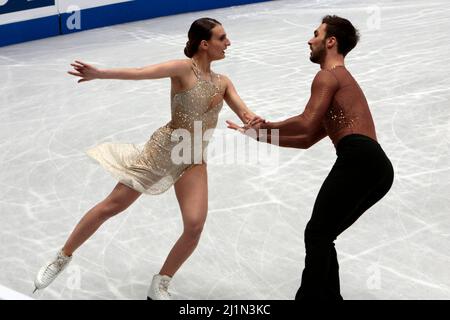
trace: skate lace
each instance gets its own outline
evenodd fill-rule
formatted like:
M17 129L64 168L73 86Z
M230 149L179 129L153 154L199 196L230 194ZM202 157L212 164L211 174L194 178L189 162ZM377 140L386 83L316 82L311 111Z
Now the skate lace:
M45 270L43 274L43 277L47 279L50 278L56 274L61 270L64 265L66 261L63 256L58 256L56 260L50 263ZM56 268L54 269L50 267L55 266Z
M162 290L162 291L170 296L172 295L168 292L169 280L163 279L161 279L161 281L159 285L160 290Z

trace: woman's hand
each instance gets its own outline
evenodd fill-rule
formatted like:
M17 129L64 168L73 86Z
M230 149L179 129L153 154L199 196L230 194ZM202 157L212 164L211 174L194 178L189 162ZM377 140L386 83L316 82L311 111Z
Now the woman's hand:
M261 117L257 116L249 116L248 114L244 114L244 116L247 120L245 125L244 126L240 126L233 122L229 120L226 121L228 128L239 131L240 132L251 137L252 138L257 140L259 139L261 134L260 129L265 129L266 120Z
M69 74L80 77L82 78L77 82L79 83L96 79L100 78L101 72L100 70L88 64L84 63L80 61L76 61L73 63L71 63L75 71L68 71Z

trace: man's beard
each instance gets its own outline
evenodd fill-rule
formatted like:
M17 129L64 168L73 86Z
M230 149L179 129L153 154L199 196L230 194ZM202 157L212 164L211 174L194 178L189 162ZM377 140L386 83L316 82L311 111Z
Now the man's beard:
M319 63L319 64L325 60L326 52L325 46L323 43L320 48L316 49L316 51L312 51L312 55L310 55L310 61L314 63Z

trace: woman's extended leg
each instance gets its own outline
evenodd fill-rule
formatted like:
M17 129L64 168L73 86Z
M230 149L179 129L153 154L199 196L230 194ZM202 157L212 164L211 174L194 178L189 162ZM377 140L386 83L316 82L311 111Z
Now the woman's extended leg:
M54 259L46 264L39 270L35 280L35 291L46 287L65 269L72 259L71 254L86 241L100 226L104 222L111 217L126 209L130 205L142 194L119 182L109 196L88 211L83 217L72 232L62 250L59 251Z
M78 248L107 220L111 217L123 211L131 205L141 194L141 193L121 183L118 183L113 190L104 200L100 202L88 211L79 222L74 229L63 247L63 252L66 256L70 256Z

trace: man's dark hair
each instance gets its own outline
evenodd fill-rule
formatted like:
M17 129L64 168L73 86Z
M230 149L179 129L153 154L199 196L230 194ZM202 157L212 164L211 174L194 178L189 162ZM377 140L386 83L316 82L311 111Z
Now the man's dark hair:
M356 45L358 42L360 37L359 32L352 24L349 20L340 17L335 15L328 15L322 18L322 23L326 23L326 38L333 36L337 39L337 51L345 57Z

